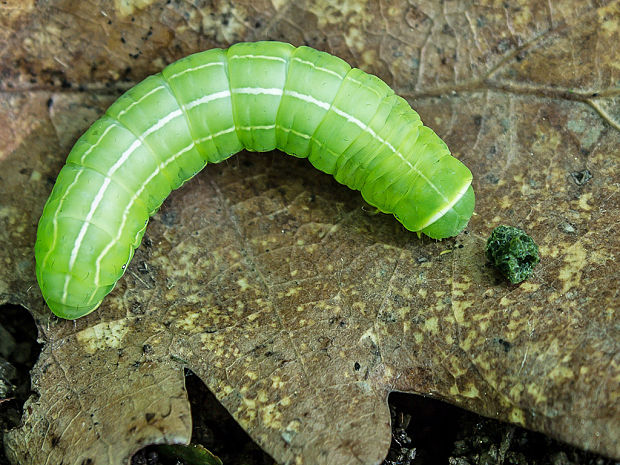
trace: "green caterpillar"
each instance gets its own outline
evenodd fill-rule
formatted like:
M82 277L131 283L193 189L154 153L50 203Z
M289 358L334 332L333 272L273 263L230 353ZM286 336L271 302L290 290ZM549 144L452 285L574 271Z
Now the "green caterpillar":
M359 191L368 203L387 213L392 213L408 229L439 239L456 235L465 227L475 207L471 172L451 154L443 141L430 129L423 126L417 113L382 80L353 67L335 56L303 46L298 48L279 42L238 43L226 50L214 49L183 58L125 92L77 141L58 177L39 222L35 250L37 279L48 306L59 318L76 319L95 310L123 274L143 236L149 218L171 192L199 172L208 163L218 163L243 149L262 152L278 149L296 157L307 158L319 170L333 175L337 181Z

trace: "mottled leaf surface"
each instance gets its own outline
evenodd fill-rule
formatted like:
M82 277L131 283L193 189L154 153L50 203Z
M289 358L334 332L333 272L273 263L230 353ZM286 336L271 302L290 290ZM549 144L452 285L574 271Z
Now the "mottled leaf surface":
M191 420L183 379L183 366L196 372L246 430L279 463L333 464L380 463L391 437L386 397L392 389L434 396L488 416L523 425L587 449L620 459L620 333L618 322L620 87L620 3L616 1L413 2L309 1L172 2L143 0L86 2L8 0L0 5L0 271L0 301L23 305L33 314L45 346L32 375L35 394L25 406L23 426L5 435L8 456L16 463L124 464L137 449L149 443L186 443L190 440ZM278 39L326 50L384 79L411 103L473 172L478 208L465 234L437 243L406 232L391 216L375 215L359 196L302 161L277 153L243 153L222 164L211 166L170 197L153 221L127 273L99 311L75 322L56 320L45 307L35 280L33 248L37 221L60 167L75 140L123 90L170 62L195 51L257 39ZM485 262L485 239L499 223L523 227L539 244L542 260L533 277L519 286L506 285Z

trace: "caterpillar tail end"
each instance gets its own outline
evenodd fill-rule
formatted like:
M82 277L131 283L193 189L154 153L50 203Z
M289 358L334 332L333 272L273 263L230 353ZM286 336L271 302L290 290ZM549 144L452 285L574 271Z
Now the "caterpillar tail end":
M475 196L472 186L470 185L464 195L455 203L453 207L437 220L428 226L421 230L422 233L434 239L442 239L458 235L467 225L473 213L475 202Z
M89 287L77 287L70 288L65 294L63 290L67 276L64 272L54 272L46 267L42 267L37 263L37 280L42 293L43 298L50 310L58 317L69 320L74 320L83 316L87 315L97 309L101 304L104 298L112 289L115 285L107 285L96 288L93 295L93 288Z

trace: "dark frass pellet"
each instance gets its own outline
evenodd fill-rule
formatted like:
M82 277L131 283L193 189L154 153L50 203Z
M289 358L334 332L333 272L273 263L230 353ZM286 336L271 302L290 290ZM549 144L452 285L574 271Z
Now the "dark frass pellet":
M516 284L521 282L529 277L533 270L540 260L537 246L532 238L519 228L502 225L493 230L492 234L487 241L486 250L486 254L488 259L511 283Z

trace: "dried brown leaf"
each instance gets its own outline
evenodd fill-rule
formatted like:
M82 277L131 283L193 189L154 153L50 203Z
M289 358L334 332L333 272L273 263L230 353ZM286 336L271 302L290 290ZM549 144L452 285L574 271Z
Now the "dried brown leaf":
M6 435L7 450L14 463L122 463L146 443L188 443L191 421L183 381L183 367L192 368L260 445L280 463L376 464L385 456L391 435L386 397L392 389L435 396L480 413L534 429L579 446L620 459L618 284L618 150L620 139L618 47L619 1L507 2L342 2L322 0L286 3L259 1L188 3L156 1L77 2L57 0L42 4L11 0L0 7L0 199L1 240L0 301L25 305L35 317L45 346L32 377L37 395L26 404L22 427ZM256 39L279 39L327 50L385 79L404 95L474 173L478 207L466 234L444 242L420 241L388 216L367 214L362 198L301 161L278 153L242 154L221 165L211 166L171 197L153 220L128 272L98 312L75 322L54 320L43 304L35 279L33 249L37 220L71 144L122 90L177 58L202 49ZM539 244L543 261L529 281L519 286L504 285L484 260L484 242L492 229L503 222L524 228Z

